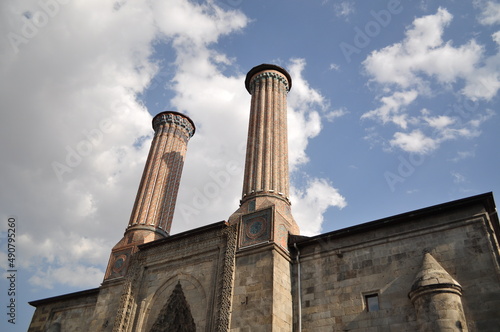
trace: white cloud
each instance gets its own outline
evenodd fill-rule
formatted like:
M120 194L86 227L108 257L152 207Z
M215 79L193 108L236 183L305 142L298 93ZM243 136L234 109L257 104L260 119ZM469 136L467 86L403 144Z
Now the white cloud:
M472 102L492 100L500 88L500 53L486 57L484 47L473 40L456 47L452 41L443 41L444 29L451 25L453 17L445 8L439 8L435 14L417 18L406 32L402 41L373 52L364 60L363 66L372 81L379 84L383 92L379 99L381 106L362 115L362 119L370 118L384 123L393 123L400 127L389 142L392 147L396 147L408 152L429 153L438 148L443 141L461 138L470 138L480 135L479 125L491 116L491 112L477 107L468 115L467 122L456 111L429 116L434 110L423 110L419 114L414 111L416 102L433 97L436 93L452 93L457 86L457 93ZM442 90L435 88L440 86ZM373 133L368 137L374 137Z
M408 115L404 111L405 106L409 105L416 99L418 95L417 91L413 90L407 91L398 91L394 92L391 96L385 96L380 99L382 106L376 109L363 114L361 118L369 118L381 120L384 124L388 122L392 122L397 125L404 129L407 129Z
M393 139L390 142L391 146L395 146L400 148L405 151L412 153L416 153L423 154L430 152L436 149L439 143L435 140L431 138L426 136L419 130L415 130L409 133L396 132Z
M103 276L103 272L98 268L73 264L67 264L67 265L55 268L51 266L43 270L39 270L28 279L31 284L40 288L47 288L51 289L55 286L63 284L75 287L96 287L102 280Z
M455 121L454 119L448 116L440 115L441 116L431 117L423 117L424 120L432 127L438 129L442 129L454 123Z
M350 1L343 1L334 4L334 11L336 16L340 18L344 18L347 20L351 15L355 13L355 7L354 2Z
M302 71L304 70L306 63L304 59L292 59L289 68L290 74L292 78L292 89L289 94L288 101L289 110L288 117L289 157L290 170L293 172L300 165L308 162L308 158L305 151L309 140L318 135L321 130L321 121L319 113L325 111L329 105L321 94L316 90L311 88L308 83L302 76Z
M493 111L488 110L483 114L479 115L475 118L463 123L457 118L443 115L435 116L431 116L429 110L423 110L421 118L422 123L419 123L419 129L413 129L410 133L396 132L390 142L391 147L396 147L410 153L427 154L436 150L443 142L460 138L464 138L468 139L479 136L481 132L478 128L486 121L494 115Z
M325 118L328 120L326 121L332 122L337 118L341 117L349 113L350 112L346 109L344 108L341 108L334 110L327 112L326 111Z
M313 178L315 179L309 179L305 189L301 190L301 189L294 188L291 197L293 204L293 214L301 230L301 234L311 236L320 233L323 220L323 215L328 208L334 206L341 209L347 205L346 200L333 186L324 179Z
M475 157L475 151L473 150L469 151L457 151L457 153L456 157L452 158L451 161L456 162L457 162L464 159L471 158Z
M492 25L499 24L500 22L500 3L492 1L491 1L484 2L479 2L478 5L483 7L480 9L482 10L479 16L479 22L484 25Z
M497 45L500 45L500 31L498 31L492 34L492 38Z
M453 182L456 183L456 184L465 182L466 180L465 176L460 173L456 171L451 171L451 173L450 173L453 179Z
M337 64L333 63L331 63L329 67L330 70L334 71L338 71L340 68L341 67Z
M443 41L442 36L445 28L451 23L452 15L445 9L439 8L436 14L415 19L411 28L407 30L405 39L401 42L371 53L363 63L366 70L373 80L379 83L396 85L404 89L412 87L417 88L421 94L427 85L426 79L434 78L441 83L453 83L459 78L468 78L474 71L483 54L483 48L473 40L459 47L454 47L452 43Z

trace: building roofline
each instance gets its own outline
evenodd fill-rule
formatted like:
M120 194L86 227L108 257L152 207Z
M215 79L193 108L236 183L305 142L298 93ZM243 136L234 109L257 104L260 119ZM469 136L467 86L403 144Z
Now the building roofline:
M484 205L490 216L496 237L500 240L500 228L498 216L492 191L481 194L452 201L392 216L364 223L341 229L330 232L317 235L312 237L300 236L291 236L289 243L291 244L295 243L299 246L314 243L321 239L328 238L335 238L364 232L378 228L397 224L428 215L443 212L461 207L468 206L479 203Z
M69 300L78 298L82 297L86 297L90 295L96 295L100 292L100 288L94 288L92 289L91 289L69 293L52 297L32 301L28 302L31 306L37 307L40 305L63 300Z
M186 231L160 239L142 244L138 246L139 250L143 250L160 245L167 242L176 241L186 237L194 236L193 235L210 231L223 228L228 227L228 223L225 221L221 221L204 226L203 226L190 230Z

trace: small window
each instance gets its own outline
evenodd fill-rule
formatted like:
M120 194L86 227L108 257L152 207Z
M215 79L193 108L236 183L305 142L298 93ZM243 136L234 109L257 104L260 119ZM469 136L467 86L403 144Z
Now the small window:
M378 311L380 310L379 303L379 299L378 294L367 294L369 295L365 295L365 300L366 308L368 312Z

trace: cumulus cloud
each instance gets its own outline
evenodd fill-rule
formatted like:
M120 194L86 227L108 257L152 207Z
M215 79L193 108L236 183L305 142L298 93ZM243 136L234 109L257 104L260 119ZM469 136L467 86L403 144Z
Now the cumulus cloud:
M300 165L308 162L308 158L306 154L306 150L309 139L318 135L321 130L321 123L320 112L323 112L329 106L322 95L316 90L310 87L307 81L303 78L302 73L305 67L306 63L304 59L292 59L289 67L289 71L293 81L292 88L288 98L289 111L288 115L289 159L290 168L292 172Z
M452 24L453 17L445 8L439 8L436 13L415 19L412 25L405 33L405 37L402 41L372 52L363 62L364 68L371 81L377 83L381 88L382 93L379 98L380 106L363 114L361 119L371 119L385 124L391 123L397 126L389 145L405 151L424 154L429 153L438 148L443 141L461 138L470 138L481 134L478 125L493 113L476 106L479 101L488 102L495 96L500 88L500 53L485 55L485 48L473 39L456 47L451 40L447 41L443 39L444 30ZM452 110L442 111L423 109L419 112L415 110L416 102L432 98L437 92L436 87L441 87L442 93L454 93L461 96ZM475 104L474 109L464 118L462 110L467 103L463 99ZM428 116L429 112L437 113L432 117Z
M408 152L415 153L426 153L435 150L438 144L434 139L427 137L419 130L415 130L409 133L397 132L394 134L394 138L390 142L391 146L396 146Z
M368 74L378 83L389 84L405 89L411 87L419 88L420 93L424 92L424 88L428 85L427 79L434 79L441 83L453 83L459 78L468 78L475 73L475 69L483 54L483 48L473 40L463 45L454 48L452 41L444 42L442 38L444 30L451 22L453 17L445 8L439 8L436 14L415 19L411 28L407 30L403 41L373 52L365 60L363 64Z
M395 147L407 152L419 154L427 154L436 150L443 142L460 138L470 139L481 135L480 127L482 123L494 116L494 112L490 110L466 122L461 122L456 126L457 119L445 115L433 116L429 115L429 111L423 110L421 118L422 122L418 124L421 128L412 130L411 132L399 132L394 133L393 138L389 141L390 147ZM424 129L430 134L424 134Z
M484 2L477 2L477 6L481 7L481 12L479 16L479 22L484 25L492 25L499 24L500 22L500 4L496 2L492 1L488 1Z
M329 207L336 207L341 209L347 205L346 199L342 196L338 190L333 187L326 179L312 178L307 181L305 189L293 188L291 198L293 202L293 214L301 230L301 234L309 236L320 233L323 220L323 215Z
M424 116L424 120L432 127L438 129L442 129L454 123L455 121L454 119L448 116L440 115L441 116L431 117Z
M396 91L391 95L380 98L381 104L383 105L376 109L363 114L361 119L367 118L378 119L382 121L382 123L392 122L404 129L407 129L408 115L405 111L405 106L409 105L417 98L418 94L416 90L409 90L407 91Z

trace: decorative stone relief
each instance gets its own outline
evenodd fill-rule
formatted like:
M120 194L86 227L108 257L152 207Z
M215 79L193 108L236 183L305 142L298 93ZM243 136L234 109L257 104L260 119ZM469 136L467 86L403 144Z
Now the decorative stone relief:
M188 303L186 299L180 282L178 282L168 300L160 312L158 317L149 332L196 332L196 326Z
M265 242L270 241L272 237L272 208L268 208L268 209L257 211L253 213L242 216L242 224L240 238L240 247L243 247Z

